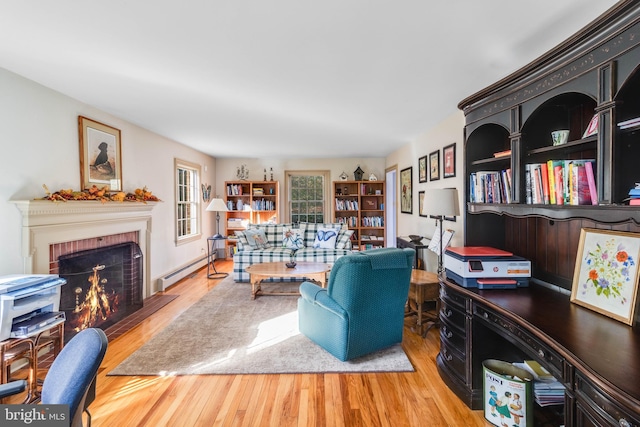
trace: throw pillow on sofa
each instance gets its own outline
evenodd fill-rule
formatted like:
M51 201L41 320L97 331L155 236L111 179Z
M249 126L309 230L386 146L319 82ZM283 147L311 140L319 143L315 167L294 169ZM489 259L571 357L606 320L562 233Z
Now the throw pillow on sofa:
M264 230L260 229L251 229L244 232L247 239L249 246L253 249L266 249L271 247L271 245L268 241Z
M354 230L344 229L343 227L338 234L335 247L337 249L347 249L352 247L349 245L351 237L354 233Z
M301 249L305 247L303 237L304 231L298 228L284 227L282 243L283 247L291 249Z
M313 245L313 248L334 249L336 245L336 240L338 235L338 231L334 228L319 228L316 235Z

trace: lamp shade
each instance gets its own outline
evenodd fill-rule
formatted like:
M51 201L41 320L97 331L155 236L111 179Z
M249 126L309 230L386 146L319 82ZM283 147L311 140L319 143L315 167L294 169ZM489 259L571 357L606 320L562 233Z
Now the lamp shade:
M438 216L460 216L458 193L456 188L447 188L445 189L430 189L425 191L422 209L423 212Z
M228 209L225 203L222 199L218 198L213 198L205 210L208 211L224 212L228 211Z

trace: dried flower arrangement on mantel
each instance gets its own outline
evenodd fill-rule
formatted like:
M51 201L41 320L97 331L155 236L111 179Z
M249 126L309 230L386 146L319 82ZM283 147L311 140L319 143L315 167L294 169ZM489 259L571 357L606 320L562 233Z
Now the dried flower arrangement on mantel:
M64 189L51 193L47 186L43 184L43 187L47 195L42 199L54 201L70 201L97 200L103 202L115 201L116 202L144 202L151 201L155 202L161 200L145 187L136 189L133 193L126 193L121 191L117 192L110 192L107 186L100 188L95 185L87 189L80 191L75 191L71 189Z

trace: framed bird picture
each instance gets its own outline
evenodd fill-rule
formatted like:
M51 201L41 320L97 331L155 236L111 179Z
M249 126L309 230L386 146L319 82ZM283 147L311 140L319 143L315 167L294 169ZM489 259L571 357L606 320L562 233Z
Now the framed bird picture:
M85 190L95 185L99 187L108 187L109 191L122 191L121 139L120 130L107 125L82 116L78 116L81 182L81 189Z

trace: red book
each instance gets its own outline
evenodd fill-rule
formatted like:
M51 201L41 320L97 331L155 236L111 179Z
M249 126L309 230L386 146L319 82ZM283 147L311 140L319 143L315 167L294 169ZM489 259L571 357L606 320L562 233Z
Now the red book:
M629 205L636 206L640 206L640 198L633 198L635 199L630 199L629 204Z

